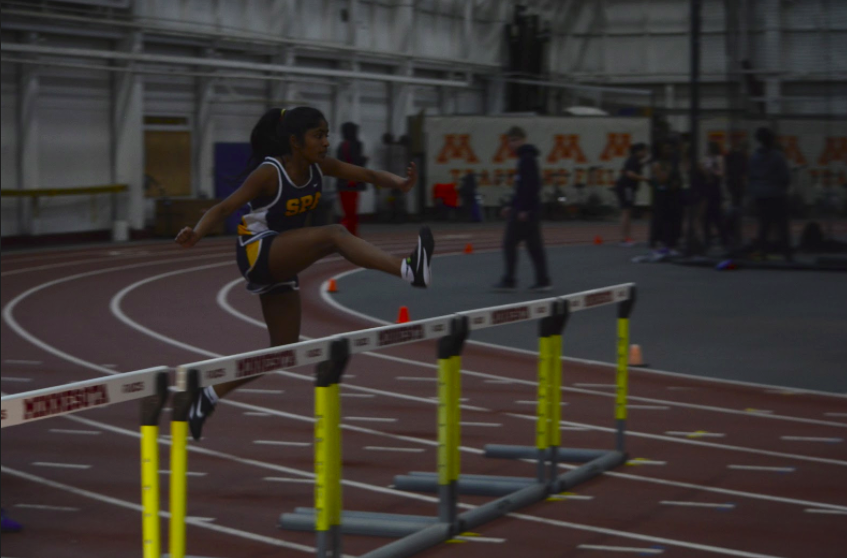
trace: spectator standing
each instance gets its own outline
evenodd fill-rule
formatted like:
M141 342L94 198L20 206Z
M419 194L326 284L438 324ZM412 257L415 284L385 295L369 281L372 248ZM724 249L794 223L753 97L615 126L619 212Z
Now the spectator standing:
M658 248L654 255L658 256L677 255L676 248L680 233L681 213L681 191L682 181L679 162L675 156L673 143L666 141L659 146L659 155L656 161L651 165L653 190L652 194L653 212L652 216L650 242L651 248Z
M351 234L358 236L358 228L359 222L358 209L359 193L365 189L364 183L338 179L337 184L338 196L341 203L343 215L341 223ZM341 127L343 142L337 147L337 160L362 167L366 165L367 159L363 154L363 146L358 137L359 126L351 122L345 122Z
M747 146L745 140L737 135L732 135L731 148L725 157L726 184L730 199L730 203L725 225L725 230L730 247L737 248L743 244L742 230L743 202L744 194L747 187L748 163Z
M710 247L713 226L717 232L723 247L727 247L727 241L724 224L722 208L722 187L725 174L724 161L720 146L717 142L709 142L707 155L703 162L704 179L702 183L703 190L700 201L700 212L703 229L703 236L704 246L707 251Z
M650 180L642 172L644 161L648 153L648 146L644 143L636 143L630 147L630 156L626 161L616 185L616 192L619 200L621 211L621 246L635 246L634 241L631 236L631 215L636 193L640 182Z
M521 241L525 241L534 266L535 282L529 289L535 292L551 291L552 286L548 273L546 258L541 231L541 206L540 201L541 179L537 159L539 152L536 147L528 143L525 131L515 125L506 132L509 147L518 156L518 166L514 181L514 194L510 204L502 212L507 221L503 244L505 263L505 272L501 281L494 286L495 290L503 292L516 290L517 247Z
M758 219L758 234L755 244L762 256L766 256L769 248L768 239L771 228L776 228L778 236L777 246L788 261L793 261L789 230L788 191L790 180L790 173L787 161L783 153L776 147L776 136L769 128L761 127L756 131L756 138L760 145L750 158L748 192L756 206Z

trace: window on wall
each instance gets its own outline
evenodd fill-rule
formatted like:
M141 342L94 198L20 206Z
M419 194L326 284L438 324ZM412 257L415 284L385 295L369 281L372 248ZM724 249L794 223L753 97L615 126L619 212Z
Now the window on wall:
M188 118L175 116L146 116L145 122L145 195L150 198L191 196L192 192L191 167L192 148L191 133L188 129Z

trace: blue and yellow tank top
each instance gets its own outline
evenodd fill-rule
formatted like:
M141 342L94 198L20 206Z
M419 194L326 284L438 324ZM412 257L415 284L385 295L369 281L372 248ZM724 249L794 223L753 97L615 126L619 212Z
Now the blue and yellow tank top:
M275 167L279 178L279 184L275 197L265 196L257 197L248 204L249 212L243 216L238 228L238 235L256 235L269 230L280 232L304 227L308 213L316 209L322 194L322 173L317 163L309 166L309 178L304 185L295 185L280 162L268 156L261 164L269 164Z

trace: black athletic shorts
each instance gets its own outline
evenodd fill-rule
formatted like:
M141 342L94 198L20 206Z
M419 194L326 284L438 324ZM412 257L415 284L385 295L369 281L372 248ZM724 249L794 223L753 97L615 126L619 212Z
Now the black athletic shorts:
M280 293L299 290L299 280L296 275L283 281L275 281L271 275L269 267L269 257L271 244L278 233L270 230L254 235L240 235L237 240L236 249L237 262L240 270L247 282L246 289L254 294Z
M618 186L616 189L616 193L618 198L621 209L628 209L634 207L635 189L627 187Z

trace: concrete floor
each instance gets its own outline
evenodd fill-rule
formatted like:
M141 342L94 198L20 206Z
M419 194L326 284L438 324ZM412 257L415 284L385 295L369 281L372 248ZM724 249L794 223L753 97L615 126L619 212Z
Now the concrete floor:
M353 310L393 323L402 304L408 307L413 320L630 282L638 284L638 300L631 321L631 342L640 344L650 368L694 375L847 394L847 274L834 272L751 270L724 271L667 264L634 264L630 259L646 252L645 248L627 248L606 244L551 247L547 252L555 290L537 296L524 290L533 280L527 252L520 250L519 290L514 293L495 293L490 288L502 274L502 257L500 251L437 257L434 263L434 283L429 290L412 289L395 278L365 269L341 278L335 300ZM610 363L615 359L616 323L614 306L572 315L564 335L564 355ZM537 324L524 323L483 330L473 335L474 340L537 351Z

